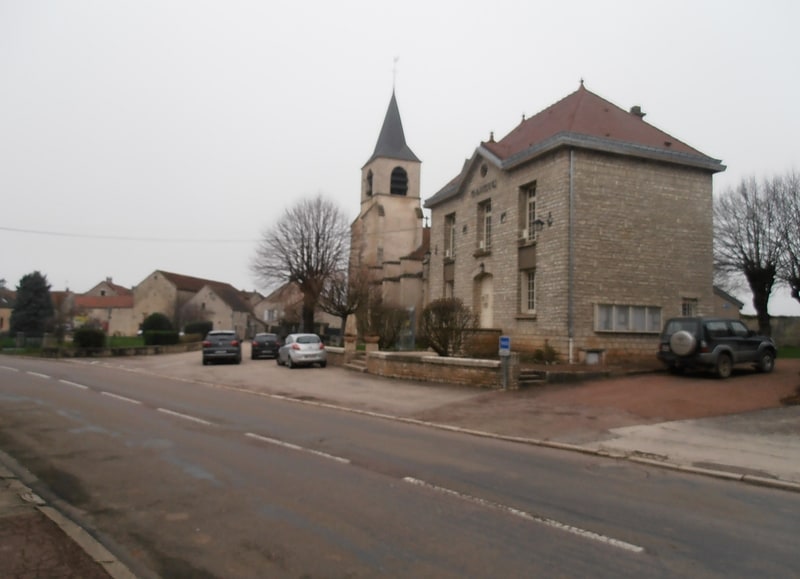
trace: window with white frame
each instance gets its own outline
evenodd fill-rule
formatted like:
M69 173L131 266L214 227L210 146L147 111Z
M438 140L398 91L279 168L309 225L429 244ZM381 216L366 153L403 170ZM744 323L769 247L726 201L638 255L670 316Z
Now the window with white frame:
M698 300L695 298L682 298L682 317L693 317L697 315L697 310Z
M445 216L445 226L444 231L445 237L444 241L445 255L445 259L450 259L455 258L455 240L456 232L455 213Z
M536 237L536 228L533 223L536 219L536 183L534 183L525 188L525 230L523 231L525 240L529 241Z
M661 308L652 306L609 304L598 304L595 308L595 330L599 332L653 333L659 333L661 329Z
M536 294L535 269L521 271L521 309L522 313L535 313L536 309Z
M445 282L444 287L444 297L447 298L453 298L454 296L454 282L453 280L449 280Z
M491 247L492 220L491 209L491 200L487 200L478 205L478 249L488 251Z

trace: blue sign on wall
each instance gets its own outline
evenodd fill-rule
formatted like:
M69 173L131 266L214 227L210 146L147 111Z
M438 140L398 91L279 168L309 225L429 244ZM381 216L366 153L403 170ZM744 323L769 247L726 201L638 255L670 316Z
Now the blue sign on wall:
M506 355L510 354L510 336L500 336L499 341L499 345L500 355Z

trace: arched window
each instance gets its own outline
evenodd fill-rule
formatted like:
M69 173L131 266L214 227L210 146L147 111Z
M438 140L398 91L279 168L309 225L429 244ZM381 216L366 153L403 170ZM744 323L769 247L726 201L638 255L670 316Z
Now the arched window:
M390 193L393 195L406 195L408 188L408 179L407 172L401 167L397 167L392 171L391 178L391 182Z
M372 170L369 170L367 176L367 187L366 192L367 196L372 196L373 192L373 174Z

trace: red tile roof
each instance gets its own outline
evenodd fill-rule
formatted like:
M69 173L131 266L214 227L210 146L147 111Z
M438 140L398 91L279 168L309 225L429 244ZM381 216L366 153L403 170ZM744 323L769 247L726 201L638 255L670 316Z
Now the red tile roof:
M560 133L572 133L604 139L609 139L668 151L699 155L703 154L679 140L649 124L643 120L643 114L636 114L636 107L630 112L615 105L588 90L581 84L579 89L536 115L524 121L499 142L485 142L481 145L502 159L506 159L550 138Z
M472 167L483 159L489 160L503 170L508 170L555 149L564 146L590 149L695 167L717 173L725 169L721 162L706 155L644 121L639 107L626 111L586 89L582 83L577 90L519 125L499 141L482 142L473 157L465 163L461 173L425 202L424 207L430 208L459 194L461 186Z

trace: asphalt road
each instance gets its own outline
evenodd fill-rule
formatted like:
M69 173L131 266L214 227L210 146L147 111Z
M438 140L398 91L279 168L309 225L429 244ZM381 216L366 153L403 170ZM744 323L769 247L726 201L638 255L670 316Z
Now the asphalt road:
M43 486L33 489L55 501L87 527L141 577L519 577L542 576L577 577L797 577L800 563L796 548L800 496L701 478L604 459L480 438L259 395L224 386L226 370L235 376L237 366L213 368L215 379L206 384L65 361L3 358L0 365L0 446L38 476ZM351 381L353 375L337 368L274 372L265 368L265 379Z

